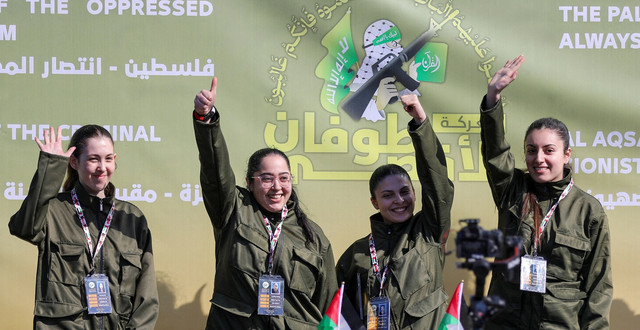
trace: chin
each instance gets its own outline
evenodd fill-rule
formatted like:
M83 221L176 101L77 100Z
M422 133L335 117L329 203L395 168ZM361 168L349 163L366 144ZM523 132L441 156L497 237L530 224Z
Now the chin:
M270 204L272 205L268 205L267 210L271 212L278 213L276 212L281 212L284 206L284 204Z

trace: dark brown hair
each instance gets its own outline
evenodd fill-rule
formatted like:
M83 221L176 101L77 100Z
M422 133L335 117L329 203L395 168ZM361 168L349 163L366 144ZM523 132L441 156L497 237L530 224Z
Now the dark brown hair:
M258 150L252 154L248 161L246 176L247 181L252 183L254 179L253 177L254 173L260 170L262 160L269 155L276 155L282 157L286 161L289 171L291 171L290 162L285 153L275 148L264 148ZM314 232L309 222L309 220L306 214L302 209L296 192L292 186L290 199L295 203L294 212L297 218L297 222L303 229L306 238L307 244L311 243L315 243Z
M379 167L373 172L370 178L369 183L369 188L371 197L375 199L375 190L378 186L382 180L391 175L399 175L406 178L413 186L411 179L407 171L402 167L398 165L394 164L387 164Z
M525 139L530 135L532 131L542 129L550 129L560 137L564 144L563 151L567 151L570 146L570 137L568 128L563 122L557 119L549 117L541 118L531 123L526 132ZM540 247L540 236L538 235L542 218L542 212L536 196L533 192L528 191L524 198L522 209L521 218L524 219L529 214L533 212L534 228L535 232L534 235L534 239L536 246Z
M109 131L101 126L91 124L80 127L72 136L69 143L69 147L76 147L72 155L75 159L79 159L81 155L86 149L88 139L96 137L107 137L113 145L113 139ZM68 191L72 190L79 179L78 172L69 164L67 168L67 175L63 185L63 190ZM115 193L115 187L110 181L104 191L105 196L113 196Z

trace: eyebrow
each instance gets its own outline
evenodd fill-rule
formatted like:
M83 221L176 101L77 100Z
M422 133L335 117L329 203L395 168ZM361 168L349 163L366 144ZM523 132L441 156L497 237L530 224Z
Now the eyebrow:
M94 154L87 154L87 157L96 156L101 157L101 155L96 153ZM106 157L115 155L115 153L113 153L105 155Z
M398 190L401 191L405 189L411 189L411 187L407 185L403 186ZM384 190L379 193L391 192L394 192L394 190L392 189L386 189L388 190Z
M263 172L261 173L260 173L256 176L269 175L273 175L271 176L286 174L290 174L290 172L281 172L277 174L275 174L268 172Z
M540 146L544 148L545 147L547 147L552 146L557 147L557 145L553 143L551 143L546 145ZM525 146L530 147L528 146L535 147L539 147L536 145L532 144L528 144Z

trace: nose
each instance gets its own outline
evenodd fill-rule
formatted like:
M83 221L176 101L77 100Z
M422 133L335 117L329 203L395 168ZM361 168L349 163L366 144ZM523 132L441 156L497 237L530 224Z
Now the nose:
M544 161L544 152L543 150L539 150L536 154L536 162L541 163Z
M403 198L402 194L396 194L396 202L399 203L403 203L404 201L404 196Z

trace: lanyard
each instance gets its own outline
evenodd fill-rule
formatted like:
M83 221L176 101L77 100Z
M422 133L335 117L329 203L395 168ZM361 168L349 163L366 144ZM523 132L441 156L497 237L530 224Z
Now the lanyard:
M91 261L93 267L95 264L95 259L102 247L106 238L113 216L115 205L115 199L113 202L102 230L94 253L93 246L91 237L87 223L81 206L78 199L75 188L72 191L72 198L74 205L82 226L85 236L87 240L90 253L92 257Z
M268 273L270 274L273 267L274 259L274 255L277 242L281 233L281 229L288 212L286 205L282 209L281 217L281 221L276 228L275 233L271 228L269 221L266 216L263 216L264 223L270 238L270 253L269 258Z
M564 199L571 190L574 184L573 178L571 178L570 182L564 190L560 196L558 200L551 208L547 213L540 225L539 231L537 234L537 239L534 240L534 256L537 255L538 242L541 238L544 231L551 217L554 213L560 201Z
M369 236L369 244L372 266L375 274L377 278L380 283L380 296L382 296L384 286L384 282L386 281L388 275L389 269L388 264L386 265L382 274L381 273L379 268L377 255L372 232Z

